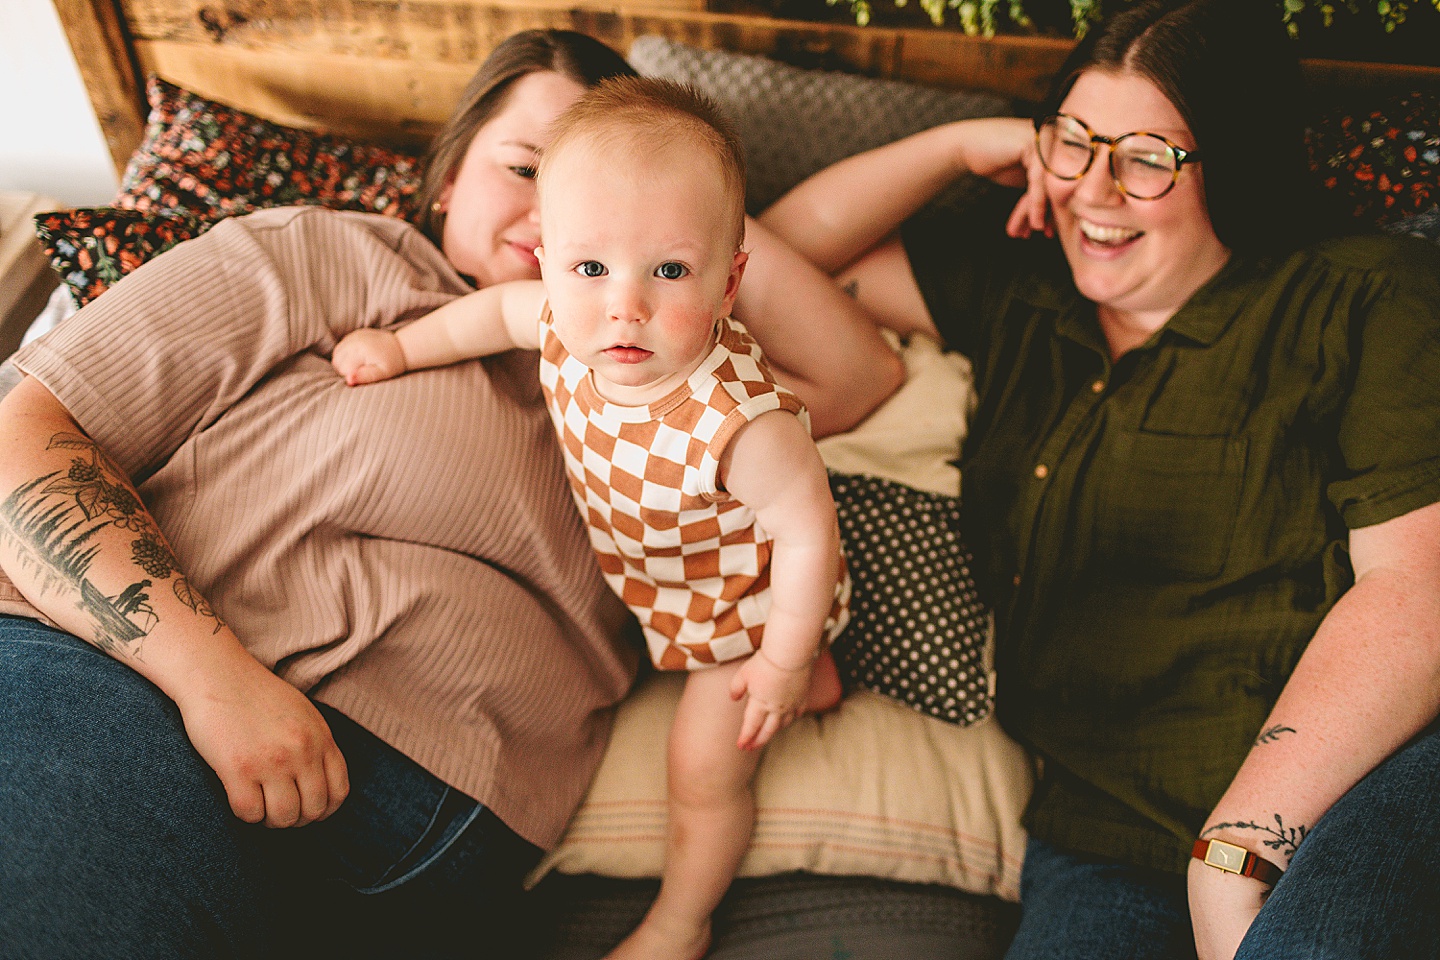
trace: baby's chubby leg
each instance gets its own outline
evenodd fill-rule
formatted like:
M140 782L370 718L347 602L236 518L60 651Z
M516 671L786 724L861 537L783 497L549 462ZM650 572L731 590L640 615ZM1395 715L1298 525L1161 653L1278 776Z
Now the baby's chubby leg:
M838 705L843 696L843 688L836 661L828 648L821 651L815 662L805 706L805 713L821 713L831 709Z
M741 750L736 745L745 705L730 698L730 684L740 661L690 673L670 731L668 755L669 803L666 860L660 893L639 927L608 955L607 960L699 960L709 947L711 915L729 886L752 838L755 810L752 783L761 752Z

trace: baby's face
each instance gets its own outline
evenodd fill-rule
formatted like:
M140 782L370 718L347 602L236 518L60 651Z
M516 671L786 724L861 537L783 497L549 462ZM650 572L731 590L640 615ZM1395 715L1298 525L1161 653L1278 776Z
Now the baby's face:
M727 315L734 301L746 255L736 251L729 219L730 204L716 160L679 147L648 156L602 157L590 149L570 148L547 169L542 212L542 272L558 338L570 353L594 371L596 387L607 399L636 406L664 397L689 376L709 352L718 319Z

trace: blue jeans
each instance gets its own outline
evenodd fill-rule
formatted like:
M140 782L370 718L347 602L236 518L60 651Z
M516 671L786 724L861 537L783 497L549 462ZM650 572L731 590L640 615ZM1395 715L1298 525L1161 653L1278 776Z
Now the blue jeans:
M1440 724L1435 724L1380 766L1342 797L1309 833L1240 946L1235 960L1437 960L1440 956ZM1022 920L1005 960L1191 960L1195 957L1184 877L1072 855L1031 839L1021 877Z
M0 959L104 957L119 960L243 957L515 957L521 933L519 882L541 854L480 804L452 789L337 711L320 706L347 761L352 793L333 817L300 829L272 830L234 818L217 777L192 749L174 704L134 671L68 635L26 619L0 616Z
M1072 855L1033 838L1028 842L1021 877L1021 920L1005 960L1194 960L1196 954L1190 925L1186 885L1184 876Z

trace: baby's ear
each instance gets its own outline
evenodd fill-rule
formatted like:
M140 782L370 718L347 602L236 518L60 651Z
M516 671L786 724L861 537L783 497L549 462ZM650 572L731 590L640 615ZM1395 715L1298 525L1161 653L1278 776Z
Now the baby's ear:
M739 285L748 261L748 252L736 250L727 282L725 296L727 312L729 310L738 294Z

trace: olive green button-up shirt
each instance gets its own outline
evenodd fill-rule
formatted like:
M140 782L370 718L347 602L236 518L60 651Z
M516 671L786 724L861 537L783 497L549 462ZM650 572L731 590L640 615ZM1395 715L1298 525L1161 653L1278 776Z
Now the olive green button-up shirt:
M1061 848L1183 873L1194 836L1234 775L1317 626L1354 578L1347 551L1347 529L1374 524L1440 500L1440 250L1422 241L1374 236L1332 240L1290 257L1266 261L1234 258L1149 341L1112 362L1092 305L1078 294L1055 241L977 240L953 220L908 223L904 236L917 281L946 344L972 357L979 400L962 458L964 528L997 615L997 711L1005 729L1042 758L1043 772L1025 821L1032 834Z

